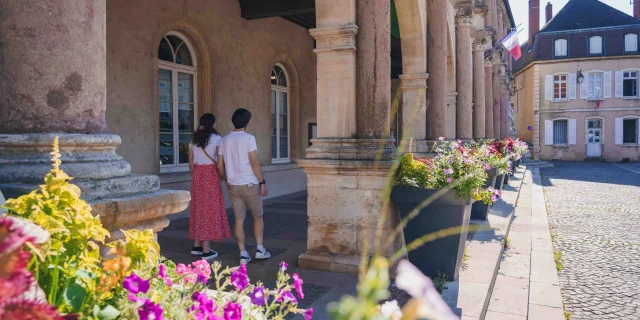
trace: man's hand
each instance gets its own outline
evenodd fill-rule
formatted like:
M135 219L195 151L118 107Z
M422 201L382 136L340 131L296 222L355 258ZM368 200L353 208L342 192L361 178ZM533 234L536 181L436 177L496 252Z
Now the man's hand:
M262 184L260 187L261 195L266 197L267 195L268 197L268 190L266 186L266 184Z

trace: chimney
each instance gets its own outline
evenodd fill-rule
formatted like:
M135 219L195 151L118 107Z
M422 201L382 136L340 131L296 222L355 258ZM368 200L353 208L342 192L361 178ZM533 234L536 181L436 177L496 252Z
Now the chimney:
M640 0L635 0L634 3L634 8L633 13L634 11L634 16L636 19L640 19Z
M529 43L532 44L534 35L539 31L540 27L540 0L529 0Z
M546 10L546 18L545 23L547 23L552 19L553 15L553 10L552 5L549 1L545 8ZM639 1L640 3L640 0L638 0Z

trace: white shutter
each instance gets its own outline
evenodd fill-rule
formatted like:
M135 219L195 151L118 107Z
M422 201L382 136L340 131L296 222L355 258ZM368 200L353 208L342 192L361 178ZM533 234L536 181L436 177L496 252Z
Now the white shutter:
M604 98L611 98L612 96L612 72L610 71L604 73Z
M621 118L615 118L615 143L616 145L620 145L623 144L623 119Z
M618 98L622 98L623 96L623 72L621 71L615 71L615 97Z
M545 89L546 87L545 94L545 100L549 100L547 101L553 100L553 93L554 95L553 88L553 83L554 79L553 76L549 75L546 75L545 78Z
M625 52L633 52L638 51L638 43L637 34L628 34L626 35L625 36Z
M553 121L549 120L545 120L545 145L553 145Z
M580 87L580 99L586 100L588 97L588 75L589 75L588 73L584 73L584 78L582 83Z
M571 73L573 74L569 74L568 80L569 82L569 100L575 100L576 98L576 89L577 77L575 73Z
M576 145L577 133L576 123L576 119L569 119L568 122L568 144L571 145Z

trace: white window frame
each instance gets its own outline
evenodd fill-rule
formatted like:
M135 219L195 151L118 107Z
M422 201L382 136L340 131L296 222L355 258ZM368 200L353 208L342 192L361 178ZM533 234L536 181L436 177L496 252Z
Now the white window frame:
M595 95L596 89L591 80L591 77L596 75L600 75L600 90L599 99L604 100L605 73L604 70L593 70L588 72L585 81L587 81L587 100L596 100L599 98Z
M585 119L584 125L585 131L585 138L584 145L588 144L588 130L590 129L588 125L588 123L591 119L591 121L595 120L599 120L601 125L600 129L601 131L601 138L600 136L601 142L599 143L604 144L605 138L605 128L606 124L605 117L599 116L590 116L586 118Z
M625 146L636 146L640 144L640 118L639 116L629 115L630 116L625 116L621 117L622 121L621 132L622 145ZM626 120L635 120L636 122L636 139L635 143L625 143L624 140L624 121Z
M639 50L638 38L639 38L637 33L627 33L629 34L625 34L623 38L624 44L624 52L627 53L637 53ZM632 41L627 41L627 37L631 37L629 36L635 37L635 41L633 41L633 42L635 46L635 50L629 50L627 45Z
M556 102L561 101L568 101L569 99L569 73L557 73L552 75L553 79L552 88L553 91L552 96L552 101ZM556 98L555 93L555 85L557 82L560 86L559 89L561 89L561 83L565 83L565 95L564 99L563 97ZM558 80L556 81L555 77L561 77L564 76L566 80ZM561 90L559 90L559 94L561 94Z
M621 69L622 75L622 98L625 99L639 99L640 97L640 69L623 69L622 71ZM636 95L634 96L625 96L624 93L624 80L631 80L634 78L626 77L623 75L626 73L630 73L635 71L636 75Z
M570 119L566 117L558 117L560 118L551 119L552 125L551 127L553 139L553 146L568 146L569 144L569 131L570 131L569 127L569 123ZM566 142L564 143L555 143L555 122L557 121L565 121L566 123L566 128L565 126L566 132Z
M291 115L291 108L290 104L291 98L291 91L290 78L286 69L282 64L276 63L273 67L277 66L284 72L286 80L287 87L278 86L278 85L271 84L271 91L276 91L276 104L275 108L276 112L276 153L277 157L275 158L272 157L272 164L276 164L291 163L291 145L290 141L292 132L291 131L290 121ZM279 92L283 92L287 94L287 131L288 157L284 158L280 158L280 111L279 105L280 101L280 96ZM270 102L271 104L271 97Z
M556 39L554 42L554 57L567 57L568 55L568 40L563 38L561 39ZM565 49L563 51L564 54L557 54L558 52L559 43L561 49Z
M597 36L593 36L589 37L588 46L589 44L589 55L603 55L604 53L604 39L602 36L596 35ZM593 52L593 46L592 42L594 39L598 39L599 38L600 40L600 52Z
M171 31L165 35L165 37L170 35L178 37L182 40L189 50L191 57L193 66L188 66L158 59L158 70L156 70L156 76L160 69L171 71L172 75L172 98L173 132L174 164L160 164L160 173L181 172L189 171L189 163L179 163L179 139L180 135L179 128L178 109L179 105L178 92L178 72L183 73L191 74L193 79L193 99L194 119L193 117L194 129L197 125L197 117L198 113L197 108L198 104L197 79L197 62L195 53L192 46L188 40L182 33ZM156 81L156 86L158 85L158 81Z

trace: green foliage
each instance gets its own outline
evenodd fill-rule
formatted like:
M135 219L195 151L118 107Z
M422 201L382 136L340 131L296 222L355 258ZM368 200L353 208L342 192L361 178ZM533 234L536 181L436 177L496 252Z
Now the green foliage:
M438 272L438 277L434 279L433 280L434 285L438 292L441 293L446 289L448 289L447 284L448 280L448 276L446 274Z
M558 250L554 250L554 258L556 266L557 271L559 272L563 270L563 265L561 260L562 256L562 251Z

